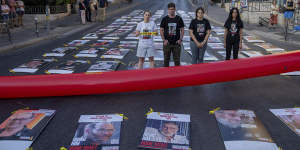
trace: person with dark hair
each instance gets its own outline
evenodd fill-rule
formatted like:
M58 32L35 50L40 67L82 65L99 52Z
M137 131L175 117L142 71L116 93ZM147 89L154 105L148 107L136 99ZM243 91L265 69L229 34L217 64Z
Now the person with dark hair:
M191 44L192 56L192 64L203 63L203 60L204 56L207 46L207 42L211 31L211 27L209 21L203 17L205 12L203 8L201 7L199 7L196 11L196 18L192 20L190 24L189 31L191 39L190 46Z
M4 22L8 23L9 19L9 15L10 9L8 5L7 5L5 0L0 1L2 2L1 5L1 16L3 20L3 22Z
M290 24L294 15L295 8L295 4L293 0L287 0L285 5L286 11L285 9L284 15L286 26L289 25L286 23L290 22Z
M85 8L86 14L85 13L86 16L86 20L87 22L91 22L91 11L90 4L90 0L84 0L84 4L86 9Z
M86 8L83 2L84 2L84 0L80 0L79 5L80 15L81 13L80 17L81 15L81 20L82 24L86 24L86 16L85 11L86 13Z
M169 67L169 65L171 53L173 53L173 58L175 65L176 66L180 66L180 61L181 47L182 41L184 34L184 23L181 17L175 14L176 8L174 3L169 3L168 6L168 15L162 19L160 26L160 29L161 37L164 43L164 49L163 47L164 55L164 67Z
M25 12L24 2L21 0L17 0L16 3L17 4L16 7L17 5L16 9L17 15L18 13L17 20L17 25L19 26L23 26L23 16Z
M96 21L97 16L98 2L97 0L91 0L90 2L91 16L91 20L92 22Z
M106 9L108 6L108 1L106 0L99 0L99 5L98 12L97 16L98 14L98 21L103 22L105 21L106 17Z
M148 57L150 62L150 68L154 68L154 56L155 52L154 47L153 36L157 34L156 24L152 21L150 21L151 13L150 11L145 11L144 14L144 21L139 23L137 26L136 32L136 36L140 37L139 38L139 42L137 52L137 57L139 57L138 68L139 69L143 69L143 68L145 57Z
M8 4L10 8L10 14L9 12L10 21L9 19L10 23L11 29L13 27L17 27L16 16L17 18L16 9L16 1L14 0L8 0Z
M244 29L243 23L240 17L239 10L236 8L232 8L230 11L229 17L227 19L224 26L225 27L224 42L224 48L226 48L226 60L230 60L231 54L232 49L233 51L233 57L234 59L238 59L239 48L240 49L242 49L242 39L243 27Z

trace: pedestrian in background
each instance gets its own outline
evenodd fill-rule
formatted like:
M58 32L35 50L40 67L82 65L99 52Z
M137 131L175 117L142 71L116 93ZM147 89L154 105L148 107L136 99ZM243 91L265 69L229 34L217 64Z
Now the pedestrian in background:
M201 7L199 7L196 11L196 18L192 20L190 24L189 31L191 39L190 46L191 44L192 56L192 64L203 63L203 60L205 52L207 47L207 43L209 36L211 32L211 28L210 24L208 20L204 18L204 14L205 12L203 8Z
M106 0L99 0L99 3L98 14L97 14L99 18L97 19L101 22L104 22L106 18L106 9L108 6L108 1Z
M279 10L276 5L276 0L273 0L273 2L271 6L270 22L270 24L268 25L272 26L277 24L278 12Z
M152 21L150 21L151 13L150 11L144 11L144 21L139 23L137 26L136 32L136 36L140 37L139 38L139 42L137 52L137 57L139 57L138 69L143 69L143 68L145 57L148 57L150 62L150 68L154 68L154 57L155 51L154 47L153 36L157 34L157 29L156 24Z
M23 26L23 16L25 12L25 8L24 3L22 0L17 0L16 3L16 12L18 16L17 17L17 25L19 26Z
M90 0L84 0L85 10L86 10L85 14L86 16L86 20L87 22L91 22L91 11L90 4Z
M173 58L175 65L176 66L180 66L180 61L181 49L182 41L184 34L184 24L183 19L179 16L175 14L176 10L176 7L174 3L169 3L168 6L168 15L163 18L160 25L160 29L161 37L164 43L163 52L164 50L164 67L169 67L170 58L171 54L173 54Z
M96 21L97 13L98 1L96 0L92 0L90 1L91 15L91 21L94 22Z
M80 11L82 24L86 24L86 16L85 11L86 13L86 8L84 4L84 0L80 0L79 5L79 9Z
M8 5L7 5L5 0L1 0L1 16L3 20L3 22L4 22L8 23L9 21L9 15L10 9Z
M9 19L10 23L9 23L11 28L16 27L17 27L16 16L17 18L16 9L16 1L14 0L8 0L8 4L10 8L10 12L9 14L10 20Z
M287 0L285 6L284 19L285 17L286 26L287 26L289 22L291 24L292 19L293 19L295 8L295 4L293 0Z
M238 59L238 54L240 49L242 49L242 39L243 27L244 29L243 23L240 17L239 10L235 7L231 9L228 17L225 23L224 28L225 26L224 42L224 46L226 49L226 60L230 60L232 49L233 51L233 57L234 59Z

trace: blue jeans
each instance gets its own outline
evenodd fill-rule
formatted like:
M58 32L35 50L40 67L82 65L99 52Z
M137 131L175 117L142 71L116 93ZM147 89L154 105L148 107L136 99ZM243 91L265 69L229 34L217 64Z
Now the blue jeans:
M6 22L7 23L9 19L9 15L7 14L3 14L2 16L3 22Z
M204 59L205 52L207 47L207 43L206 42L202 48L198 48L195 42L193 41L190 42L192 54L192 64L194 64L203 63Z

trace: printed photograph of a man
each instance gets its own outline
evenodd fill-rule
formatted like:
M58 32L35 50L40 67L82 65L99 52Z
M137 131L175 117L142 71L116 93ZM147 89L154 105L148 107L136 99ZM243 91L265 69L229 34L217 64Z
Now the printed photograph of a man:
M82 125L81 124L77 130L76 135L75 137L78 138L84 139L78 144L81 145L102 145L119 144L120 130L120 122L106 122L102 123L90 123Z
M157 120L148 120L146 129L145 130L142 140L147 141L161 142L165 143L180 144L189 144L188 135L189 131L189 124L184 122L165 121Z
M33 111L27 110L22 110L16 112L0 125L0 140L5 140L3 139L10 140L8 139L14 140L12 139L19 140L17 139L29 140L33 140L33 138L37 132L37 130L38 129L34 128L45 116L44 114L40 113L33 113Z

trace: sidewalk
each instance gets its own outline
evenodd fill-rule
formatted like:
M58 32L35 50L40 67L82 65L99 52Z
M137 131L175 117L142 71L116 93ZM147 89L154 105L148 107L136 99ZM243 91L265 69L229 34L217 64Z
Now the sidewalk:
M283 28L279 27L278 27L275 29L268 29L268 28L264 26L260 26L259 24L249 24L244 21L244 29L245 33L250 34L252 34L262 38L268 39L276 41L280 43L290 44L291 46L295 45L296 46L300 46L300 32L293 33L289 33L288 36L287 41L285 41L284 37ZM206 14L206 18L210 20L212 22L220 26L223 26L227 18L229 13L225 11L225 9L220 7L216 5L212 6L209 5L208 8L208 14ZM195 5L192 6L196 7ZM189 0L190 2L192 1L190 0Z
M26 13L24 16L24 26L22 27L11 29L12 43L10 43L8 39L8 35L3 33L0 34L0 52L21 48L37 43L41 41L52 39L57 37L61 35L70 35L87 29L100 24L96 22L89 23L89 22L85 25L81 25L81 20L79 14L76 14L71 14L71 15L51 22L50 27L50 32L48 33L45 25L39 25L39 36L38 38L35 32L36 31L35 27L34 20L26 18ZM143 3L148 2L146 1L133 0L133 2L131 3L122 2L122 3L111 5L107 8L107 18L110 18L112 16L137 6Z

